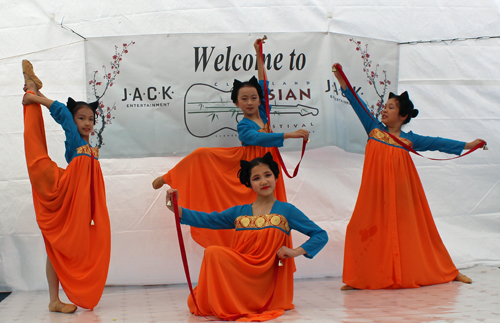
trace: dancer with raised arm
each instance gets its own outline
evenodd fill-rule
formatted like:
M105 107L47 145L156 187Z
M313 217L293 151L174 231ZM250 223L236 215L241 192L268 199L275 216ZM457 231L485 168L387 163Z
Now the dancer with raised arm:
M182 206L192 209L205 212L220 211L234 205L249 203L255 198L255 193L242 187L239 183L237 175L239 168L239 161L243 159L248 160L263 156L268 152L274 153L274 147L282 147L285 139L297 139L308 140L309 132L303 129L287 133L271 133L268 123L263 90L265 70L259 48L259 43L265 40L258 39L253 43L256 54L259 81L254 77L245 82L234 80L231 98L235 105L242 110L244 117L238 124L237 129L242 146L227 148L198 148L179 162L176 166L167 173L153 181L153 188L158 189L166 183L172 187L176 187L183 197ZM191 228L191 234L195 241L204 247L213 245L230 246L234 230L215 231L197 228ZM275 192L275 197L282 202L286 202L286 195L283 180L280 176L278 180Z
M25 151L29 177L31 182L36 218L44 239L47 255L46 271L50 297L49 310L53 312L72 313L76 311L77 305L84 308L93 309L98 303L102 295L107 277L110 258L110 225L106 201L104 182L98 158L99 154L98 148L89 146L89 137L93 130L97 103L76 102L69 97L67 106L59 102L47 98L39 91L43 84L34 73L30 61L24 60L22 65L25 79L25 94L23 98L25 128L24 133ZM53 119L61 125L65 132L66 159L68 164L66 169L60 168L48 155L41 105L47 106ZM63 304L59 298L59 282L68 297L75 304Z
M436 227L417 172L408 151L397 142L394 137L416 151L435 150L451 154L459 155L465 149L470 149L481 143L481 138L469 143L437 137L428 137L402 131L402 126L418 115L418 111L410 100L407 91L400 95L390 94L380 122L370 115L364 103L360 104L347 85L340 72L341 67L338 63L333 65L333 70L343 92L359 118L369 137L365 152L365 158L361 185L353 214L347 228L345 243L343 278L344 285L341 290L356 289L409 288L449 282L455 280L470 284L472 280L457 270L441 239Z

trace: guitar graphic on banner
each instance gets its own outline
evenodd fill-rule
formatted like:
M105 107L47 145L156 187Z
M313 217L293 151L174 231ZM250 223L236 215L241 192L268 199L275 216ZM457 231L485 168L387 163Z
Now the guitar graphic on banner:
M236 128L238 123L243 117L243 113L240 108L236 107L231 99L231 91L225 91L211 85L202 83L195 83L190 86L186 92L184 99L184 119L186 127L190 134L199 138L206 138L226 129L237 132ZM319 113L319 109L301 104L289 105L283 105L277 104L272 106L271 115L295 115L303 117L308 116L317 116ZM211 122L206 122L209 117Z

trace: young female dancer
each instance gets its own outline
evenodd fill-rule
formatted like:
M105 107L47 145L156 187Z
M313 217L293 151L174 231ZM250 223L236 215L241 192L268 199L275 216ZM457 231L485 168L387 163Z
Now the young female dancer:
M98 149L89 145L89 136L93 130L97 103L89 104L68 99L68 107L59 102L48 99L38 91L42 84L34 73L31 65L26 59L23 63L23 73L25 77L25 94L23 98L25 127L24 134L26 160L33 193L34 204L37 222L42 232L48 256L46 270L50 297L49 310L53 312L72 313L78 308L74 305L62 303L59 298L59 281L70 300L78 306L93 309L101 298L107 276L110 257L110 226L105 197L104 183L98 159L99 154ZM41 105L48 107L55 121L62 125L66 135L66 159L69 165L66 169L59 168L48 156Z
M435 137L426 137L401 130L403 124L407 123L418 114L406 92L398 96L391 93L382 114L382 122L375 121L358 102L347 86L337 68L338 64L333 64L334 73L344 93L364 127L369 137L365 153L365 160L361 185L353 215L347 227L345 246L343 278L344 285L341 290L354 289L409 288L449 282L455 279L470 284L471 278L459 273L452 261L440 237L434 222L418 175L408 151L389 136L387 132L397 137L403 142L417 151L435 150L458 155L465 149L471 149L483 140L478 139L468 143Z
M309 135L309 131L302 129L288 133L270 133L265 106L264 94L262 90L265 71L259 49L259 43L264 39L258 39L253 43L257 58L259 82L254 77L246 82L234 81L231 98L237 107L241 108L244 118L239 122L237 127L239 138L242 143L242 147L220 148L199 148L184 158L172 169L164 175L154 180L153 189L159 189L165 182L172 187L176 187L183 197L182 205L187 208L209 212L216 210L221 211L231 206L240 204L249 203L256 197L253 191L246 190L239 185L237 175L240 160L250 160L257 157L261 157L267 152L273 152L273 147L282 147L284 139L295 138L307 140ZM191 233L194 240L204 247L215 245L229 246L235 230L224 230L220 231L192 228ZM275 198L286 203L286 197L283 179L279 178L275 192Z
M302 255L312 259L324 246L328 239L326 232L318 226L293 205L278 201L273 195L279 172L279 168L269 152L261 158L256 158L250 162L242 160L239 178L241 183L255 192L256 197L252 204L235 206L221 212L203 213L179 207L181 223L196 227L212 229L237 229L230 247L213 246L206 248L197 286L193 291L199 311L194 304L192 296L187 299L190 311L196 315L214 315L223 320L254 321L270 320L282 315L284 311L294 308L293 302L293 273L296 267L292 258ZM302 246L293 249L290 237L291 228L311 237ZM177 190L170 188L167 192L167 207L174 212L170 201L173 194L178 194ZM271 298L270 304L262 313L258 313ZM282 260L284 266L277 266L278 258ZM275 270L279 271L275 279Z

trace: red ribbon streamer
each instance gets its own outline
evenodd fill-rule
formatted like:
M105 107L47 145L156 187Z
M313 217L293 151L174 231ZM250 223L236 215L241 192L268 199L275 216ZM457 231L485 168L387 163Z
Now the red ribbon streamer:
M480 148L484 147L486 144L485 140L481 142L467 152L461 155L449 158L433 158L427 157L422 155L406 144L402 141L396 136L383 129L380 129L385 132L400 145L407 150L419 156L432 160L450 160L462 157L467 155ZM349 89L353 94L360 105L365 111L373 119L378 122L378 121L366 108L362 103L359 97L352 87L349 81L343 71L341 65L336 65L335 67L341 75L346 84Z
M92 147L89 146L91 154L91 161L90 165L91 169L90 191L91 197L91 220L90 225L94 225L95 204L95 197L94 178L94 153Z
M186 277L191 295L194 303L199 313L207 319L210 319L204 315L199 308L196 301L193 291L190 275L187 259L183 237L181 228L180 219L177 200L177 195L175 191L172 195L172 202L174 210L176 226L180 250L183 264Z
M269 93L268 89L264 63L263 48L261 40L259 43L259 48L263 66L262 65L263 70L264 86L264 94L266 107L267 119L268 120L267 124L269 132L274 132L271 130L270 115ZM307 141L303 140L301 156L299 162L295 168L292 176L288 173L287 169L280 153L279 149L275 146L275 151L282 169L285 174L288 178L295 178L298 173L299 168L306 149Z

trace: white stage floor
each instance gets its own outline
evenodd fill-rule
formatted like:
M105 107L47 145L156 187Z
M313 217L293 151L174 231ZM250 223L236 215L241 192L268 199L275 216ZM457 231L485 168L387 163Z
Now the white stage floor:
M413 289L397 290L363 290L339 291L342 284L340 278L297 280L295 284L294 310L286 311L284 315L277 319L269 322L412 322L500 322L500 268L478 266L460 271L472 278L474 282L470 285L456 282ZM187 285L162 285L158 286L128 286L106 287L99 305L92 311L79 308L75 314L49 313L48 308L48 291L26 292L14 292L0 303L0 322L42 322L46 323L131 322L206 322L205 318L192 316L187 309L186 300L189 293Z

